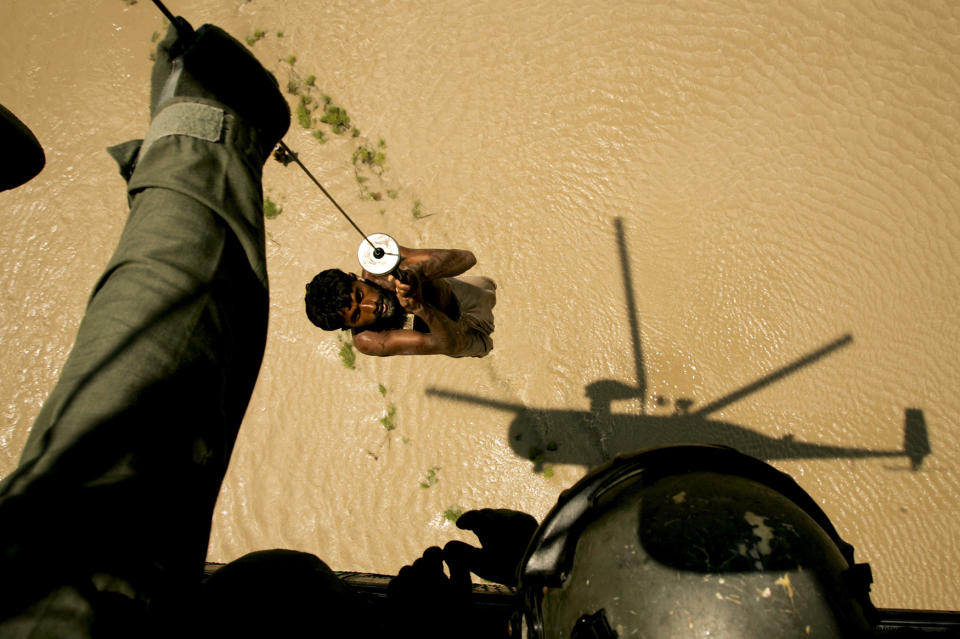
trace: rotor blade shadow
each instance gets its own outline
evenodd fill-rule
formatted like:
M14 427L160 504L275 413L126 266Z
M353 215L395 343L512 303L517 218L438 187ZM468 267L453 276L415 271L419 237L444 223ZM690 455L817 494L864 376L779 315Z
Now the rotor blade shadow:
M748 396L771 384L780 380L802 368L811 364L836 350L849 344L853 341L852 335L847 334L814 351L738 390L708 404L691 413L695 415L706 415L715 412Z
M507 402L481 397L476 395L445 390L433 387L428 387L425 392L427 395L432 396L475 404L509 412L515 412L519 413L528 410L523 404Z
M631 270L622 218L616 217L614 221L617 237L617 241L627 309L627 313L637 381L635 393L640 399L641 412L645 412L644 402L647 391L645 372L645 367L640 336L639 317L633 290Z

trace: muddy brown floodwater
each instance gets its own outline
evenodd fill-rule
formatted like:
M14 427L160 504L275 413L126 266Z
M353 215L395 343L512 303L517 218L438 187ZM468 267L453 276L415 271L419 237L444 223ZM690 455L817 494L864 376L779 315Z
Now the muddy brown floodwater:
M285 139L367 232L387 232L407 246L469 248L479 257L475 270L499 283L494 353L483 360L357 357L353 370L344 366L338 336L312 328L301 309L305 281L329 265L356 271L357 234L294 166L267 165L264 191L281 212L267 221L272 313L266 359L217 508L208 559L223 562L251 550L284 546L314 552L336 569L394 573L430 545L467 537L444 514L484 506L519 508L541 517L590 464L622 450L678 441L723 441L760 456L798 479L875 571L874 601L882 607L960 609L958 519L960 299L960 6L949 3L909 2L614 1L610 0L313 2L305 0L170 0L167 5L196 24L214 22L240 38L262 35L250 48L280 79L344 108L358 136L325 130L325 144L295 122ZM9 0L0 5L0 101L30 125L47 151L47 167L32 183L0 195L0 261L3 269L0 314L0 476L12 471L31 425L71 346L87 296L118 238L127 211L123 184L103 148L146 132L151 41L166 25L150 2ZM383 152L381 175L353 157L359 148ZM909 458L923 443L904 435L927 429L931 453Z

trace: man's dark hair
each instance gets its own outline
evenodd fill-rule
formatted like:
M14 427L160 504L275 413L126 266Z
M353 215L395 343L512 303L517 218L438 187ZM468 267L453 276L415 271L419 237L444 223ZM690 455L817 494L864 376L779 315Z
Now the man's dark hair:
M356 278L352 275L337 269L330 269L319 272L306 287L306 293L305 300L307 316L313 324L324 330L330 331L344 328L344 320L340 313L343 308L349 305L352 292L352 285Z

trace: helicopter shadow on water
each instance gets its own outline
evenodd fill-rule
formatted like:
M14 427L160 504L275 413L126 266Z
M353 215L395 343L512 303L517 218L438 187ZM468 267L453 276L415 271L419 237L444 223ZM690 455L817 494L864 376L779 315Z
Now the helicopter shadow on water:
M591 405L587 411L543 409L437 388L427 388L427 395L485 406L515 413L509 432L510 447L519 455L535 462L535 470L540 470L544 462L595 466L617 455L642 449L681 443L722 444L763 460L901 458L908 460L912 470L919 470L931 450L925 419L921 409L905 408L902 449L890 449L838 445L798 440L792 435L772 437L740 425L711 418L712 414L853 342L852 336L845 335L799 358L719 399L692 410L694 401L682 398L677 400L672 414L649 415L643 407L647 392L640 332L622 220L616 217L615 223L637 375L637 384L609 379L595 381L585 387ZM614 402L640 399L641 414L614 413L612 407Z

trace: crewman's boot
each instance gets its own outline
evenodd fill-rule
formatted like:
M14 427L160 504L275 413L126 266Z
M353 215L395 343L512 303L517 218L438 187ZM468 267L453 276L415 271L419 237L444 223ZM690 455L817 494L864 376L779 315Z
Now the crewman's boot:
M263 67L247 48L220 28L209 24L203 25L195 31L184 20L179 31L171 25L166 37L159 43L151 81L151 118L171 103L188 101L205 102L225 107L240 116L247 125L259 131L263 142L271 149L288 130L290 119L290 110L278 87L275 77Z
M146 189L157 187L177 191L202 203L223 218L239 240L257 277L267 285L263 225L262 168L276 144L290 126L290 111L275 79L242 44L214 25L203 25L195 32L183 21L180 32L172 26L158 46L151 82L151 124L144 140L129 142L109 149L127 182L131 199Z

